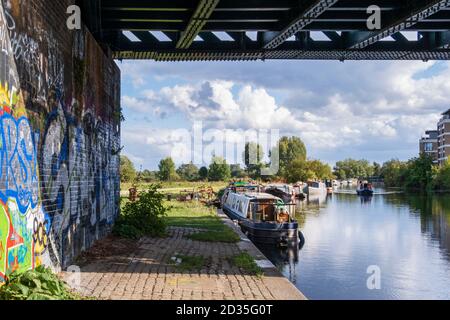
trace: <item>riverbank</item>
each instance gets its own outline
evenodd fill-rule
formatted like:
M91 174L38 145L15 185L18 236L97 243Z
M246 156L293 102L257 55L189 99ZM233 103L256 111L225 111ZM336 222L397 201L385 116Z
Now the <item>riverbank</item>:
M203 299L208 300L293 300L304 300L305 296L289 282L227 217L219 212L211 212L208 208L197 206L193 203L183 212L179 206L168 214L169 226L166 238L143 238L138 241L134 241L111 237L100 241L90 250L84 254L80 261L81 267L80 283L72 288L83 295L100 299L175 300ZM236 237L236 241L228 242L195 241L197 235L207 232L223 232L230 229ZM67 279L71 277L71 273L62 273L63 278Z

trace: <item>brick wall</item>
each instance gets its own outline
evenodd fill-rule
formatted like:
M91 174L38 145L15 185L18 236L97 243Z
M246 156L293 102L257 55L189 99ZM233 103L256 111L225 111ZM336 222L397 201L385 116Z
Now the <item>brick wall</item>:
M106 56L87 30L69 31L66 26L66 8L75 1L67 0L50 1L38 0L0 0L0 282L9 272L25 270L43 264L59 269L67 267L81 251L91 246L95 240L108 233L118 213L120 192L119 171L120 125L120 72L114 61Z

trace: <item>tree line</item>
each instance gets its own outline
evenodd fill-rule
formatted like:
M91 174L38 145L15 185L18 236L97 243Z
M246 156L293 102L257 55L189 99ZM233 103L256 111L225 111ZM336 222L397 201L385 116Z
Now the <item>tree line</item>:
M289 182L332 179L334 177L332 169L329 165L318 160L308 159L306 148L302 140L298 137L293 136L291 137L282 137L278 142L276 147L270 151L268 157L269 161L264 161L264 154L262 146L253 142L247 143L242 156L244 167L239 164L228 164L224 158L216 156L212 157L211 163L207 166L198 167L192 163L182 164L177 168L172 158L168 157L160 161L158 167L158 171L153 171L145 170L141 172L137 172L132 162L125 156L121 156L120 161L122 182L134 182L138 180L143 182L164 181L227 181L233 178L237 179L278 180L283 180ZM261 175L262 168L270 165L276 151L279 161L279 170L276 176L265 177Z
M443 165L439 166L433 163L433 159L425 153L407 161L401 161L397 159L393 159L386 162L381 165L375 162L371 164L366 160L360 160L348 159L337 162L334 171L336 177L343 180L351 178L364 179L364 178L377 177L383 179L386 187L395 187L410 190L430 191L435 190L450 190L450 160Z
M121 182L186 181L227 181L231 179L252 179L270 181L285 181L289 183L294 183L300 181L337 179L341 180L354 179L365 179L376 177L383 179L387 187L395 187L419 190L450 190L450 161L442 166L435 165L429 156L424 155L405 161L393 159L381 164L363 159L357 160L351 158L336 162L333 168L319 160L308 159L305 145L299 137L281 137L275 149L271 150L268 156L269 162L264 162L263 148L258 144L251 142L246 144L242 157L244 166L237 164L228 164L225 159L214 155L209 166L197 167L194 163L181 164L178 168L170 157L161 160L156 171L143 170L142 172L137 172L132 162L126 156L121 156L120 160ZM279 163L279 170L276 176L265 177L261 175L261 169L266 166L270 166L270 160L276 151L278 153Z

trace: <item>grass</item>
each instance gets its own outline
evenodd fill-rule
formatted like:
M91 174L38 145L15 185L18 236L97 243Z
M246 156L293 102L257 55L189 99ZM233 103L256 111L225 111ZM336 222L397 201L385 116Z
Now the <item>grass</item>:
M178 255L174 255L175 258L180 260L180 261L177 265L177 262L171 259L169 263L171 264L175 264L177 269L181 271L188 271L199 270L205 265L205 261L204 257L200 256L194 256Z
M173 201L164 203L171 207L167 214L166 221L168 226L180 227L197 228L212 231L222 231L226 227L218 216L217 216L215 208L208 207L198 202L185 202Z
M182 202L174 201L166 204L172 206L167 215L166 220L168 226L183 227L195 228L205 230L191 235L187 237L192 240L207 242L216 242L235 243L240 241L240 237L231 229L223 223L217 215L215 208L211 208L197 202Z
M255 276L261 277L264 275L262 270L256 263L252 256L245 252L243 252L231 258L231 263L245 272Z
M240 237L232 230L228 227L225 226L224 230L218 231L209 231L196 233L189 236L188 237L189 239L198 241L209 242L235 243L240 241Z
M180 191L183 189L191 190L196 188L207 187L211 186L215 192L219 191L220 189L225 188L228 184L225 182L208 182L198 181L198 182L180 181L178 182L174 181L172 182L153 182L161 185L160 192L165 193L171 191ZM136 183L137 190L146 190L153 183ZM132 185L132 183L121 183L121 190L124 192L128 192Z

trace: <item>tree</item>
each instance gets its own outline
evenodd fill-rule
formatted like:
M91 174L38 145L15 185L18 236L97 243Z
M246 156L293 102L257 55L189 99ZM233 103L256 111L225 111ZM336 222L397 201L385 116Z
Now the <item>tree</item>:
M188 164L183 164L177 169L177 173L180 177L182 179L188 181L194 181L198 180L199 176L199 170L192 162Z
M145 169L147 170L143 170L140 174L141 178L142 181L148 183L157 180L157 174L155 172Z
M360 179L367 178L373 176L374 172L374 167L366 160L357 160L349 158L342 161L338 161L334 169L334 174L340 179L347 179L356 178Z
M136 176L136 171L134 166L132 162L128 157L121 155L120 158L120 176L121 182L132 182L135 180Z
M201 167L198 173L200 179L202 180L206 180L208 177L208 168L203 166L204 167Z
M331 167L329 165L318 160L311 160L307 162L309 170L314 173L316 179L321 180L329 180L334 178Z
M381 176L384 180L386 187L403 187L405 178L407 173L407 164L397 159L393 159L384 163L381 169Z
M160 161L159 165L159 169L158 176L161 181L172 181L177 179L178 177L176 173L175 166L174 162L173 162L172 158L168 157Z
M208 176L209 180L212 181L224 181L229 180L231 176L231 172L230 167L223 158L214 156L211 163L209 167Z
M373 176L379 177L381 174L381 165L379 163L375 162L374 161L372 166L373 168Z
M261 176L262 161L264 154L262 146L254 142L250 142L245 144L245 150L243 156L243 160L245 164L248 175L255 179L260 178Z
M299 181L318 180L322 180L331 179L334 177L330 166L329 165L318 160L306 160L299 158L294 160L289 163L286 169L286 180L290 183L294 183Z
M447 191L450 190L450 157L444 164L439 167L434 167L434 178L433 185L434 189L439 190L443 190Z
M295 183L301 181L306 181L311 180L316 178L314 172L312 172L308 166L308 162L301 158L299 158L292 161L287 165L286 170L285 179L286 179L288 183Z
M232 164L230 165L231 177L234 178L244 178L246 175L245 171L241 168L240 164Z
M306 148L304 144L300 138L295 136L291 137L287 137L285 136L280 139L277 146L278 150L279 160L279 173L281 176L286 178L287 174L286 170L289 164L294 160L299 161L301 160L306 161L307 155ZM272 157L275 151L273 149L270 156Z
M410 189L414 189L425 190L430 189L432 185L433 167L433 160L430 155L425 154L421 154L419 157L409 160L407 164L408 167L406 175L405 183L405 187Z

